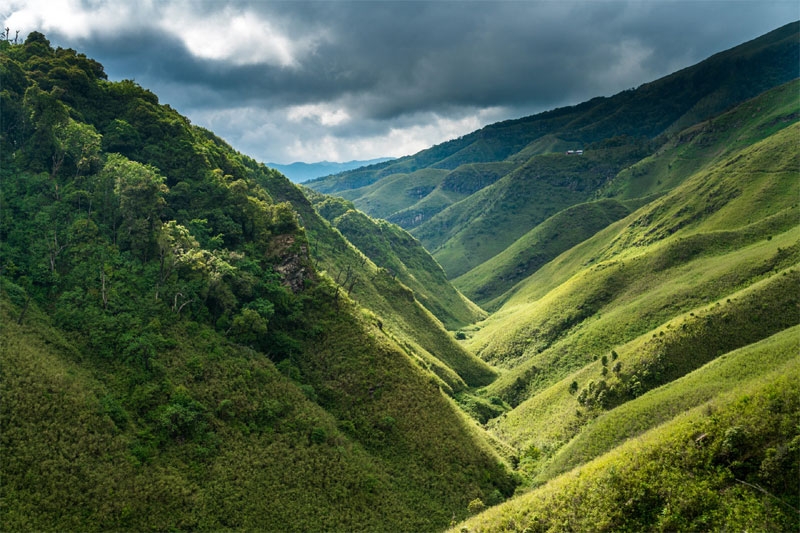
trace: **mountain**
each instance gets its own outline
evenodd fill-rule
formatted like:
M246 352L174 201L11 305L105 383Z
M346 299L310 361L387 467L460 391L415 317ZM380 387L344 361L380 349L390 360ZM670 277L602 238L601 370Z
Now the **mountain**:
M43 34L32 32L23 45L0 42L0 144L0 316L2 321L0 403L0 520L8 530L215 529L300 530L439 530L467 514L467 503L476 496L498 502L512 493L517 482L496 450L502 447L463 412L449 395L470 385L489 383L496 372L457 343L436 318L416 300L415 293L361 253L315 211L302 192L282 175L237 152L214 134L196 126L132 81L109 82L100 64L70 49L53 49Z
M216 135L195 125L132 81L109 82L100 64L72 50L53 49L42 34L33 32L23 44L0 43L0 319L4 327L0 343L0 520L8 530L137 530L212 529L376 531L749 530L795 531L800 527L800 427L796 424L800 392L800 96L796 22L636 90L487 128L412 156L313 181L313 191L234 150Z
M527 492L458 526L477 531L499 531L509 526L540 531L562 528L579 530L601 524L610 529L797 528L797 485L782 474L799 467L798 428L779 425L797 413L798 326L800 322L800 158L795 147L800 136L798 80L757 97L724 114L679 132L659 151L617 175L603 191L613 200L643 194L649 202L571 247L519 282L486 321L470 328L469 347L501 368L501 376L481 393L500 397L514 408L487 424L497 437L520 451L517 468L530 479Z
M413 290L416 298L449 329L457 329L487 317L485 313L473 303L462 295L451 285L442 269L417 240L400 227L379 219L374 219L355 209L352 203L337 197L319 194L307 189L307 193L317 212L325 218L355 246L378 266L387 269L400 281Z
M624 169L592 195L592 201L576 205L559 212L535 227L501 252L453 281L469 297L490 309L494 309L512 294L514 286L561 253L589 238L595 233L642 205L680 184L682 180L704 166L737 149L763 139L768 135L796 120L796 98L800 85L796 80L775 88L723 114L673 135L653 154Z
M563 207L586 202L604 183L632 161L623 154L641 158L643 151L654 151L668 136L798 76L798 23L792 23L751 41L715 55L698 64L632 90L524 118L501 122L407 157L308 182L306 186L323 193L340 195L368 214L386 219L408 229L431 252L452 280L494 256ZM616 155L602 154L604 161L590 160L593 152L611 142L618 148ZM515 203L517 193L529 196L523 201L534 211L521 213L522 199ZM586 148L584 155L566 156L567 149ZM560 181L539 181L540 176L561 174Z
M377 158L369 160L354 160L346 162L335 162L323 161L314 163L296 162L289 164L266 163L266 166L277 170L294 182L299 183L312 179L355 169L362 167L384 162L391 160L393 158Z

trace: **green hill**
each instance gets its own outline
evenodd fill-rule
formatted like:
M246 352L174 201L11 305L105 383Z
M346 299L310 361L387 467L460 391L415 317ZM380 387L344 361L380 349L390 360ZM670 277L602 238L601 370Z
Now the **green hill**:
M416 154L315 181L308 192L189 121L132 81L109 82L101 65L72 50L55 49L36 31L21 46L0 40L0 374L0 521L7 530L441 531L450 525L455 531L710 530L794 530L798 529L800 276L800 97L797 22L638 89L486 128ZM492 311L488 316L453 285Z
M528 277L539 268L560 254L590 237L613 222L629 214L630 210L623 204L615 200L607 199L574 205L558 212L522 236L501 252L453 280L454 284L476 301L485 304L504 294L518 282Z
M373 264L316 213L301 191L283 176L233 150L213 134L195 126L132 81L108 82L101 65L70 49L55 49L36 31L22 45L0 44L2 122L0 126L0 314L2 320L0 418L0 519L7 530L163 530L184 529L329 530L436 530L465 515L470 499L508 496L516 484L489 438L441 391L489 381L495 372L456 343L435 318L417 302L412 291ZM358 289L339 275L349 264L363 282Z
M598 188L624 168L641 159L649 153L649 143L622 137L588 145L585 155L545 154L534 157L496 182L442 211L413 229L412 233L434 256L451 278L461 275L501 252L541 222L565 208L588 200Z
M520 530L539 532L555 531L614 530L636 531L739 530L792 531L798 528L798 491L795 473L800 466L798 459L797 409L800 386L795 344L795 359L771 375L717 397L579 467L539 488L486 511L452 529L456 531L482 532Z
M693 440L717 431L711 442L722 442L734 432L755 436L776 419L762 426L743 418L736 428L711 429L720 419L707 414L745 392L775 388L783 375L798 375L797 328L800 323L800 213L798 209L800 162L795 145L800 133L794 110L782 108L787 99L776 96L773 111L763 105L782 91L793 91L794 83L770 93L720 117L720 123L750 115L756 107L768 112L738 129L719 127L720 143L681 143L643 161L652 168L663 168L659 156L674 162L676 148L695 155L684 163L697 171L678 181L679 185L565 252L518 284L499 310L473 329L469 346L504 370L498 379L483 390L484 396L499 396L514 408L487 424L497 437L518 449L518 470L528 476L534 490L465 524L471 530L494 530L510 523L544 531L567 526L582 529L582 516L607 513L610 528L634 527L695 528L702 524L731 528L762 527L777 516L782 528L796 527L797 491L766 469L777 453L789 463L799 460L792 450L796 428L780 436L771 434L748 450L740 461L727 461L722 475L704 459L687 467L668 459L660 468L643 466L656 454L687 454L692 444L671 442L667 432L691 418ZM621 476L618 486L623 495L655 491L639 509L612 509L618 493L593 499L579 496L616 475ZM674 500L667 487L685 486L694 494L734 490L731 475L751 490L700 506L707 497ZM761 496L784 503L784 511L764 515L747 499ZM682 468L693 468L693 478L684 483L675 480ZM744 142L734 147L729 139L734 134ZM637 173L618 176L631 184ZM752 393L766 402L772 393ZM582 503L570 504L571 493Z
M504 173L509 173L536 155L576 148L621 135L650 138L679 131L760 93L797 77L800 54L798 50L798 23L792 23L751 41L715 55L702 62L655 81L610 97L599 97L575 106L562 108L532 116L493 124L457 139L440 144L413 155L308 182L310 188L326 194L337 193L354 202L355 206L370 215L386 218L408 229L416 227L447 207L463 199L460 194L446 194L445 182L460 179L486 186L499 179L492 174L498 169L480 171L487 179L475 180L462 170L472 164L488 164L502 162L509 167ZM450 274L447 253L441 258L434 254ZM414 234L432 250L421 234ZM462 188L475 193L473 184Z
M355 246L378 266L387 269L405 285L414 291L415 297L449 329L453 330L485 318L486 314L462 295L450 284L441 268L420 243L400 227L379 219L373 219L354 208L353 204L340 198L324 195L306 190L316 210L338 230Z
M454 280L454 284L472 298L489 308L495 308L512 294L512 287L562 252L579 243L628 213L629 208L640 206L678 185L690 175L771 134L797 121L798 117L797 95L800 88L800 81L795 80L766 92L713 119L673 135L656 153L623 170L596 192L595 196L611 198L577 205L560 212L533 229L500 253Z
M430 369L442 380L440 384L449 393L462 391L468 386L484 385L493 380L496 372L457 342L443 326L416 298L412 290L396 279L395 274L386 268L377 266L318 214L301 190L282 177L273 175L260 181L273 197L279 200L289 202L298 213L302 225L309 239L309 253L319 269L343 286L346 293L375 315L373 321L393 337L404 350L424 367Z

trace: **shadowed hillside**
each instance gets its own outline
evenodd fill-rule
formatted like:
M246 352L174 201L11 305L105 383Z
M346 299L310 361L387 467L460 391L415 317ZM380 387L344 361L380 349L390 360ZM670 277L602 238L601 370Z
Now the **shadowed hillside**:
M0 398L0 515L7 530L355 530L436 530L465 515L467 503L474 497L504 499L516 484L483 431L442 392L490 381L495 372L456 343L406 286L379 269L314 212L300 190L281 175L236 152L209 131L197 127L132 81L108 82L101 65L72 50L53 49L43 35L33 32L21 46L0 42L1 104L0 147L0 288L2 387ZM358 274L360 287L338 274L347 269Z

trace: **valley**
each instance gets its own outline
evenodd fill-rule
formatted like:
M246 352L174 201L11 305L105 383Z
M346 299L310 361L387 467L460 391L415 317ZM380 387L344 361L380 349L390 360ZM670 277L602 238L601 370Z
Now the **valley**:
M111 81L100 63L32 31L22 44L0 41L0 322L0 520L6 530L498 531L795 530L800 526L800 254L800 23L794 22L639 88L518 119L503 121L410 155L296 184L191 121L133 80Z

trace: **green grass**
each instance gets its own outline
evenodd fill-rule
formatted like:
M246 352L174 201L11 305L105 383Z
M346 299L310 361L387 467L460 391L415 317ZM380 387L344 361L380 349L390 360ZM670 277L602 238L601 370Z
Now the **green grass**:
M532 443L543 449L554 451L571 439L581 428L602 412L622 405L647 391L679 378L724 353L755 342L800 323L800 301L796 290L800 283L800 272L793 269L780 272L709 305L694 309L664 323L623 344L618 344L593 354L607 358L604 366L601 360L581 362L579 371L564 374L560 366L569 364L561 361L555 374L564 378L538 391L503 418L493 421L492 426L500 437L521 449ZM582 403L577 400L591 382L602 385L602 393L589 396L589 401ZM569 390L572 382L577 383L574 391ZM544 376L539 383L551 383ZM618 354L617 360L612 356L611 349Z
M798 120L798 92L800 88L800 80L794 80L764 93L737 106L732 110L670 135L669 141L654 154L622 171L599 191L599 195L622 199L635 198L666 191L679 185L684 179L716 162L726 158L738 151L764 139Z
M305 190L318 212L338 230L357 248L378 266L387 269L400 281L414 291L416 299L440 320L446 328L453 330L486 317L485 313L456 290L447 279L442 269L424 248L413 237L400 227L382 220L375 220L354 209L353 204L340 198L321 195L310 190Z
M485 363L459 344L434 316L417 301L412 290L399 281L385 268L379 268L317 213L309 201L297 187L282 177L272 179L264 184L272 196L282 201L290 201L295 209L300 213L305 230L309 236L309 253L316 262L318 268L333 279L339 278L341 283L350 271L353 288L350 296L375 315L374 322L380 322L387 332L394 336L400 346L441 379L442 386L449 392L464 390L468 386L485 385L494 379L497 373Z
M611 146L600 145L581 156L560 154L548 154L536 156L491 185L442 211L432 218L413 229L412 233L430 250L451 278L459 276L501 252L541 222L565 208L586 201L598 187L622 168L638 160L646 154L647 146L620 139L619 144L611 142Z
M29 309L22 325L15 324L21 310L2 299L4 331L0 353L3 374L0 412L3 482L1 490L3 527L13 530L202 529L239 528L269 530L429 530L444 527L454 516L465 516L468 500L499 490L508 495L515 486L483 432L461 414L415 362L367 320L353 320L354 305L346 302L339 311L329 309L314 319L327 326L322 336L311 340L295 360L301 372L288 379L262 354L228 343L211 329L183 323L165 333L172 347L158 353L150 377L119 361L106 361L81 347L81 338L62 335L36 306ZM184 415L169 410L185 404L191 407Z
M480 532L520 530L540 532L602 530L625 531L753 530L790 531L799 527L797 510L800 504L795 474L799 467L797 414L800 386L796 358L784 375L753 380L747 387L724 394L634 439L629 440L606 454L555 479L541 487L488 510L454 527L452 531Z
M429 194L411 206L396 212L386 218L406 229L411 229L421 224L446 208L483 188L492 184L517 166L516 164L505 162L493 162L489 163L471 163L460 166L448 173L437 187Z
M565 141L551 134L545 135L533 141L520 151L513 154L506 159L509 161L520 162L524 162L536 155L547 153L562 152L573 149L581 149L584 145L579 141Z
M502 308L486 321L468 345L488 360L517 358L536 335L532 331L545 327L553 332L545 336L548 344L566 328L570 327L608 306L622 287L639 287L638 291L655 290L669 293L669 286L690 298L683 305L691 301L692 284L702 287L704 292L717 290L705 280L702 285L695 281L682 288L675 278L662 286L672 275L664 271L692 260L721 253L785 232L797 222L798 159L794 146L798 128L795 124L691 177L680 186L563 254L516 286ZM719 264L714 268L704 266L706 275L717 270L721 276L727 266ZM690 279L693 274L687 271L683 277ZM554 314L553 306L564 310Z
M339 194L344 198L352 201L357 208L375 217L386 218L394 213L417 203L435 189L449 172L441 169L422 169L412 173L391 175L376 183L360 189L349 190Z
M794 325L763 340L722 355L700 368L686 375L607 412L592 421L555 455L537 476L536 481L545 481L603 454L625 441L723 393L747 387L753 382L768 380L797 371L800 348L800 327Z
M575 205L563 210L538 225L495 256L453 280L454 285L481 305L486 305L506 292L520 281L528 277L541 267L560 254L588 238L611 223L629 214L630 210L616 200L602 200Z

